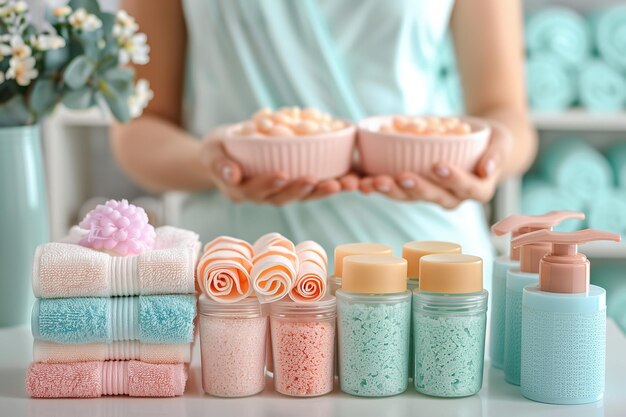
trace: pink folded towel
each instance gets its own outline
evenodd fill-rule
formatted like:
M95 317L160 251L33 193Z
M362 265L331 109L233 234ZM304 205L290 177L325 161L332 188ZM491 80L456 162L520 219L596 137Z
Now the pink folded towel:
M164 294L183 294L195 292L195 283L194 272L200 246L197 234L181 229L167 226L156 229L155 249L136 256L115 256L71 243L80 238L82 230L74 227L64 243L54 242L40 245L35 252L32 281L34 294L39 298L94 297Z
M55 364L33 363L28 368L26 380L26 391L31 397L40 398L90 398L108 395L126 395L134 397L171 397L183 395L187 378L187 370L184 364L149 364L137 361L98 361L63 364Z
M146 344L136 341L118 341L107 344L64 344L35 340L33 347L33 361L45 363L63 363L97 361L118 360L137 360L149 363L190 363L191 346L187 344Z

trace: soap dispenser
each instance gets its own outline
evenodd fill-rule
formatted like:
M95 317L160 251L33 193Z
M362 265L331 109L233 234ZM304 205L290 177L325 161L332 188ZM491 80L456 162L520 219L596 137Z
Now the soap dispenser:
M620 235L589 229L569 233L541 230L520 236L513 240L514 247L531 244L548 243L552 245L549 253L541 259L539 269L539 285L524 287L522 299L521 391L524 396L534 401L556 404L580 404L594 402L603 398L605 379L606 324L606 292L601 287L590 285L590 263L586 256L577 252L577 244L601 240L621 241Z
M511 246L509 255L500 256L494 260L492 285L491 310L490 353L491 365L497 368L503 368L504 362L506 291L507 270L518 268L520 263L520 250ZM567 219L584 219L584 213L569 211L554 211L543 215L512 215L494 224L491 229L494 234L498 236L510 233L512 239L523 234L538 230L549 229ZM547 251L548 245L544 245Z

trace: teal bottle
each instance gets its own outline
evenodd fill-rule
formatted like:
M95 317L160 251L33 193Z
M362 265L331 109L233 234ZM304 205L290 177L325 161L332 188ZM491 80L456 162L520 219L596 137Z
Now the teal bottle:
M40 244L48 241L48 217L46 188L44 178L44 166L42 158L40 129L38 125L32 126L8 127L0 128L0 231L0 327L24 324L28 322L33 301L31 285L32 263L35 248Z

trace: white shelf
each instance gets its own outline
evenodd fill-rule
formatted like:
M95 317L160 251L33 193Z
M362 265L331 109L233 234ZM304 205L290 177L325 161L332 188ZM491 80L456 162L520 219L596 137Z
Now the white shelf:
M626 131L626 111L613 113L593 113L583 109L572 109L562 112L533 112L532 117L533 123L538 130L588 131Z

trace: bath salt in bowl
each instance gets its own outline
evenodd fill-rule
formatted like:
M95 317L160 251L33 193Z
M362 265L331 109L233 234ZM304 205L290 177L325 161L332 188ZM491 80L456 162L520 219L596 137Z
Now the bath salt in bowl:
M369 175L395 175L405 172L411 172L422 175L430 173L433 165L439 162L446 162L468 171L473 171L476 164L488 145L491 129L487 123L477 118L467 117L417 117L395 116L374 116L358 122L358 146L363 170Z
M351 166L356 130L354 125L345 121L334 119L328 114L315 109L301 109L295 106L274 111L268 109L260 109L250 120L225 127L223 142L226 152L241 165L245 177L253 177L261 174L281 171L287 174L293 179L308 176L318 180L337 178L347 173Z

